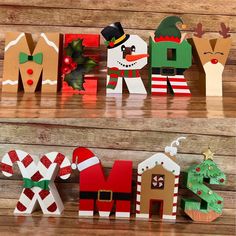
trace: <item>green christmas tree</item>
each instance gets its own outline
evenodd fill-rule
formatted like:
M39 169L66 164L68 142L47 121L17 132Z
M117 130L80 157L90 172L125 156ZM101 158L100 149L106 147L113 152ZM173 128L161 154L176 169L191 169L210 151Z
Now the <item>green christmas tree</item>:
M70 86L74 89L79 90L84 90L84 75L92 70L97 64L94 60L89 57L84 57L84 52L83 39L76 39L78 40L74 40L70 43L68 45L65 49L65 56L63 62L62 73L64 76L64 81Z
M216 164L213 160L214 153L209 149L203 153L205 157L204 161L200 164L190 167L187 173L185 182L188 189L189 189L199 197L202 199L201 202L193 199L183 199L181 203L182 207L185 211L192 210L200 211L203 213L207 213L211 211L221 214L223 206L223 198L214 192L207 186L204 183L221 185L225 183L226 178L224 173L218 168Z

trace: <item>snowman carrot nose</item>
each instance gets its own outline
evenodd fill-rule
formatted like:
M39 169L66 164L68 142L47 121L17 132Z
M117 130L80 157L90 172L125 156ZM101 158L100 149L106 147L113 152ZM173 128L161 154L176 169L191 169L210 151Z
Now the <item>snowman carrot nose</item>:
M135 55L126 55L125 59L130 62L133 61L135 61L146 57L150 57L149 56L148 54L139 54Z

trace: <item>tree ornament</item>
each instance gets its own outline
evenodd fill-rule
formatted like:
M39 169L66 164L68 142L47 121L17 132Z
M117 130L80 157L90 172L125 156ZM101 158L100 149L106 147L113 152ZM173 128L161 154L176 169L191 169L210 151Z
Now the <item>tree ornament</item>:
M204 157L203 162L197 165L194 165L187 170L186 180L185 180L187 188L197 195L197 196L201 198L200 202L194 199L182 199L181 206L184 210L187 215L195 221L199 221L210 222L214 220L219 217L222 213L223 203L223 198L217 194L204 184L205 179L209 184L218 184L222 185L225 181L225 174L218 168L216 164L213 160L214 153L209 148L203 153Z

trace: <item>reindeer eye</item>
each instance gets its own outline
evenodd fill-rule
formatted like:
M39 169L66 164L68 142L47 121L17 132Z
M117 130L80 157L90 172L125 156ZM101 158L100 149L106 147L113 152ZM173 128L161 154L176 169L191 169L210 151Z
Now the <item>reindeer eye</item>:
M123 44L121 47L121 51L124 52L125 50L125 46Z
M204 54L214 54L211 52L204 52Z
M134 45L131 46L131 51L134 52L135 52L136 49Z
M215 52L215 54L225 55L223 54L225 53L219 52Z

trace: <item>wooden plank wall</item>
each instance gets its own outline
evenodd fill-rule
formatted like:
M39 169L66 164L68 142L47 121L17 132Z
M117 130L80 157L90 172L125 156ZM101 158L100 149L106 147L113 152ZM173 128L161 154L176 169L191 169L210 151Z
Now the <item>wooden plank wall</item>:
M186 136L187 140L183 141L178 148L177 162L180 164L182 172L186 170L189 166L196 163L200 163L203 159L202 153L209 145L215 153L215 161L218 165L226 174L228 179L226 185L222 186L211 186L211 188L217 192L225 199L224 210L224 217L235 217L236 199L235 147L236 125L235 119L138 119L108 119L102 118L78 119L73 118L69 119L0 119L0 157L12 149L20 149L32 154L36 161L45 153L52 151L59 151L71 158L73 149L79 145L91 148L101 160L107 175L113 164L114 160L118 159L129 160L133 160L133 177L134 195L135 193L136 170L139 163L157 152L163 152L164 148L179 136ZM0 172L0 208L10 209L7 214L11 214L22 189L22 178L17 167L15 167L15 174L10 178L6 178ZM57 179L58 188L64 202L70 205L71 201L74 205L78 202L79 190L79 183L78 173L76 170L68 181L64 181ZM179 201L181 196L193 196L190 192L184 188L182 181L183 172L181 175Z
M233 39L233 43L224 73L223 85L225 97L235 95L236 87L235 73L236 69L236 19L235 15L236 9L236 2L231 0L218 1L212 0L201 0L197 1L187 0L176 1L168 0L152 1L154 0L135 0L131 1L127 0L112 1L106 0L101 1L91 0L65 0L61 1L53 0L49 1L43 0L0 0L0 78L2 74L4 40L4 34L8 31L22 31L35 33L51 31L65 33L100 33L101 29L107 25L116 21L121 21L127 33L133 34L137 34L147 41L150 32L153 32L161 20L168 15L176 14L180 16L188 26L187 30L191 35L194 28L198 22L202 22L205 29L210 37L218 37L218 34L220 22L225 22L231 29L231 34ZM195 65L185 73L192 90L196 95L199 91L198 86L198 70ZM101 50L101 70L106 66L106 48L102 45ZM100 72L100 89L105 87L105 74ZM147 72L144 70L143 74L146 85L147 83ZM101 36L101 44L103 45L103 38Z

